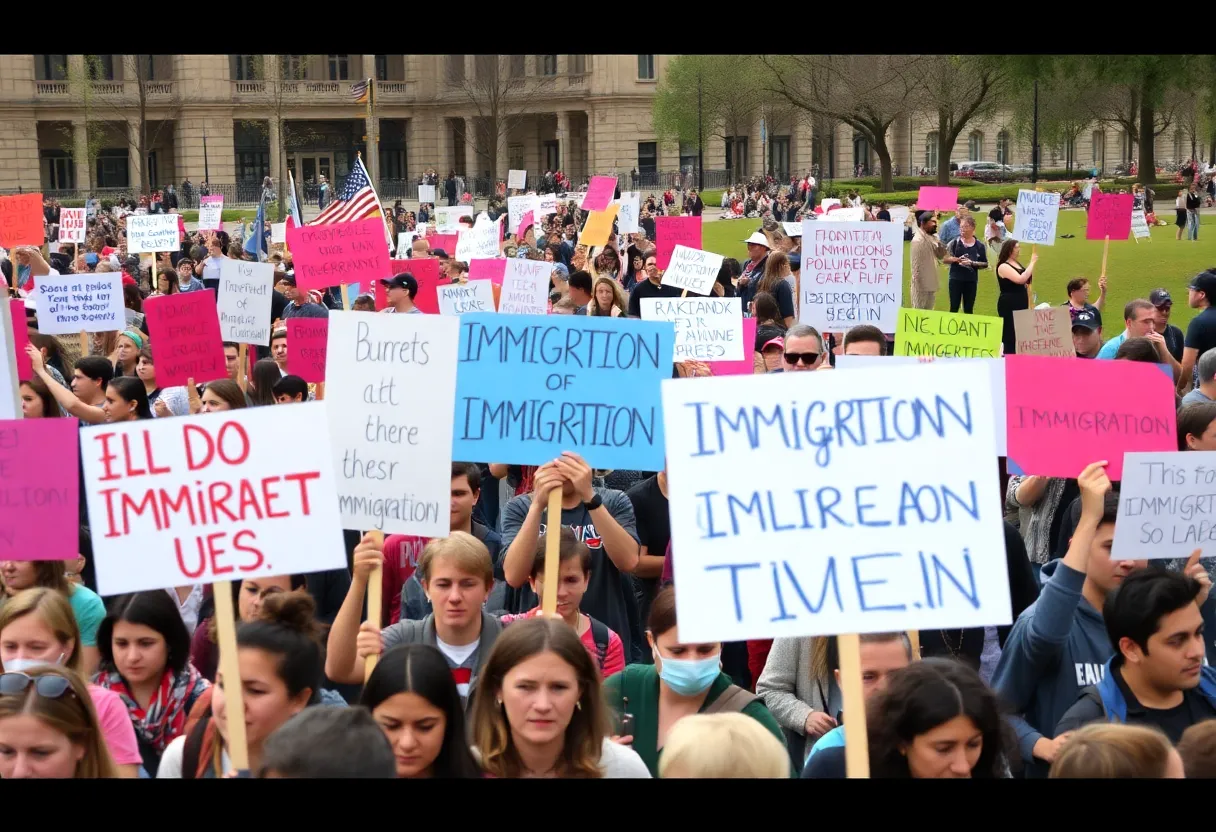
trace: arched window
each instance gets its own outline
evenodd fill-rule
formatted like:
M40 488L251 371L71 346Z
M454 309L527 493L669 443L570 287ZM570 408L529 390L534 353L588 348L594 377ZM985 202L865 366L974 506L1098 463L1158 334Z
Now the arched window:
M1009 134L1007 130L1002 129L998 133L996 141L996 160L998 164L1009 164L1010 154L1009 152L1010 148L1009 144L1010 138Z
M1175 129L1173 140L1173 161L1179 163L1184 159L1184 136L1182 128Z
M968 144L968 159L974 161L979 161L983 160L983 133L979 131L974 131L969 135Z
M925 167L931 170L935 170L938 165L938 131L932 131L926 134L925 147Z
M1101 131L1093 131L1092 136L1092 160L1094 167L1102 167L1104 158L1104 133Z

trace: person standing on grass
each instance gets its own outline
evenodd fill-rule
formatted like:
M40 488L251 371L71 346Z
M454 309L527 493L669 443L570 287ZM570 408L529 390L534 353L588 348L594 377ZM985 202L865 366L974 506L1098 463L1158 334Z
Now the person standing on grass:
M1186 220L1186 232L1188 241L1198 241L1199 223L1199 211L1203 201L1202 196L1198 191L1197 183L1193 180L1185 196Z
M1178 393L1184 394L1199 381L1195 376L1195 368L1199 355L1216 346L1216 311L1213 307L1213 300L1216 300L1216 272L1206 271L1193 278L1188 287L1188 303L1191 308L1200 310L1188 326L1184 346L1180 377L1178 381Z
M959 221L960 236L947 244L948 253L942 260L950 266L948 284L951 313L958 312L961 303L964 314L973 314L978 284L978 270L988 268L986 249L982 242L975 237L976 223L972 216L965 216Z
M1101 312L1104 308L1107 295L1107 280L1104 276L1099 279L1099 285L1100 295L1095 304L1089 304L1090 283L1087 278L1081 277L1069 280L1066 289L1068 297L1066 304L1073 316L1084 310L1088 310L1092 312Z
M937 218L932 212L924 212L919 215L918 226L910 244L911 282L912 307L918 309L933 309L939 285L938 264L946 254L947 248L937 236Z

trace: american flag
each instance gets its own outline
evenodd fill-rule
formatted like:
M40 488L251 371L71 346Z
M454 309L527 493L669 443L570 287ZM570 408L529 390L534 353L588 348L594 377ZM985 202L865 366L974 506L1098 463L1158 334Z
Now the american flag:
M367 100L368 92L370 87L371 79L369 78L357 82L352 85L350 90L352 97L356 103L362 103Z
M356 158L356 164L348 174L343 188L334 201L328 206L309 224L317 225L347 222L382 216L380 204L361 159Z

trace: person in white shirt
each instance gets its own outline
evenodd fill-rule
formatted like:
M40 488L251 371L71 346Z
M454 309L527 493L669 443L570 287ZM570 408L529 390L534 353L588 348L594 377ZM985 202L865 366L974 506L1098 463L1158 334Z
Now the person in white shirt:
M385 286L387 298L389 304L382 312L389 313L422 314L422 310L415 306L414 301L418 291L418 282L410 273L402 273L381 282Z

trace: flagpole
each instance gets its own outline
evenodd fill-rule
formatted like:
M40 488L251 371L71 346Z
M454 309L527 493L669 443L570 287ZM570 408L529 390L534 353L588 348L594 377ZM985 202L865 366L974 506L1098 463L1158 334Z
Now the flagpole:
M375 197L385 231L386 239L391 250L395 242L391 237L391 233L385 218L385 213L375 183L361 158L361 154L357 154L357 160L367 179ZM374 78L368 78L367 126L368 136L365 146L369 146L374 134L373 114L375 82Z

